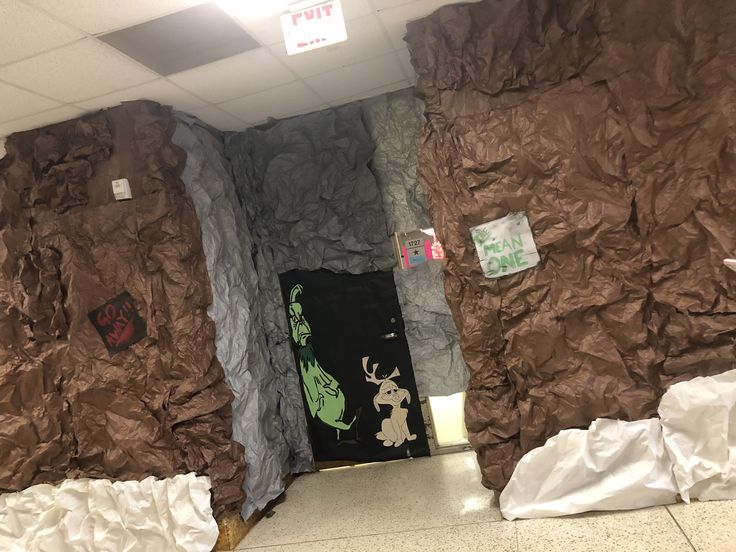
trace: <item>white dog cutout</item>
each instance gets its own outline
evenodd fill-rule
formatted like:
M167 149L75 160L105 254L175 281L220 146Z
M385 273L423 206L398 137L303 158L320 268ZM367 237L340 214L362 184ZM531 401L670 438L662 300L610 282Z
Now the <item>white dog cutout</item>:
M363 357L362 362L367 382L374 383L379 386L378 391L373 400L376 410L380 413L380 405L387 405L391 406L390 416L382 421L381 430L376 434L376 438L381 441L385 447L399 447L406 441L413 441L417 438L416 434L411 434L408 429L407 420L408 410L400 406L405 398L408 404L412 401L408 390L399 388L397 384L391 379L400 376L397 367L388 378L378 379L375 374L379 364L373 364L371 372L368 368L368 357Z

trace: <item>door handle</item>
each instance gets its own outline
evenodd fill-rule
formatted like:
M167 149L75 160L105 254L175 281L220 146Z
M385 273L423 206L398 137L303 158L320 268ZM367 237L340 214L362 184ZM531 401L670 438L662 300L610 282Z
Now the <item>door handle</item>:
M396 339L399 335L395 332L391 332L381 336L381 339L387 341Z

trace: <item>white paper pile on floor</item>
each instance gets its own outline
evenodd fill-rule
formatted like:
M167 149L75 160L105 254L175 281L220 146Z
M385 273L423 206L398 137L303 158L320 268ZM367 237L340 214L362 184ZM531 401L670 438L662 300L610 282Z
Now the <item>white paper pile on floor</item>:
M67 480L59 485L37 485L16 493L0 495L0 550L7 552L47 551L62 552L131 552L135 551L178 552L211 552L218 536L218 527L213 517L210 502L210 479L190 474L160 480L150 477L142 481L111 482L107 480Z
M501 494L500 501L503 516L509 519L567 515L592 510L618 510L639 508L675 502L677 488L670 459L663 442L661 426L657 419L628 422L606 419L597 419L588 430L566 430L549 439L544 446L527 453L518 464L509 483Z
M549 439L545 445L524 455L500 497L502 515L507 519L561 516L589 511L623 510L674 503L679 492L685 502L695 497L701 500L736 499L736 369L714 377L701 377L674 385L663 395L659 410L660 418L630 422L602 419L595 420L588 430L566 430Z
M661 420L665 444L674 464L674 474L683 500L697 499L702 501L732 499L736 497L736 369L713 377L702 377L672 386L662 398L658 409Z

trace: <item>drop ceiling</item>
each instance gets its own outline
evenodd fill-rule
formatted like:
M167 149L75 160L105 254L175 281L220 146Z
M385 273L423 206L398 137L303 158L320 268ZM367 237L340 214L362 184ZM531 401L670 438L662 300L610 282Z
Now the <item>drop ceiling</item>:
M281 118L314 111L414 85L415 77L403 39L407 21L428 15L440 6L456 2L449 0L342 0L348 35L346 42L294 56L287 56L281 33L279 14L287 12L287 0L221 0L215 3L195 0L0 0L0 145L8 134L54 123L133 99L151 99L190 113L221 130L237 130L264 122L269 117ZM164 77L100 39L103 35L205 4L214 3L226 11L257 43L255 48ZM272 13L262 12L267 5Z

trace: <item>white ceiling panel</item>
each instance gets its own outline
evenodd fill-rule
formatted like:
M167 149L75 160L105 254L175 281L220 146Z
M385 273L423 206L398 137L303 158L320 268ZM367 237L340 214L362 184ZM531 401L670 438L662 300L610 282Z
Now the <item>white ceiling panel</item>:
M407 77L414 84L416 80L416 73L412 64L411 63L410 54L408 48L404 47L396 52L397 55Z
M205 0L25 0L29 3L43 9L58 18L90 34L101 34L140 23L153 19L196 5L204 3Z
M370 5L369 0L342 0L343 15L346 21L348 21L365 16L374 12L373 7Z
M265 48L259 48L238 55L186 71L168 76L170 80L185 89L210 102L217 103L248 95L296 80L296 76L281 64L272 53Z
M188 110L193 108L206 106L206 102L173 84L163 79L158 80L117 92L77 103L76 105L90 111L116 106L122 102L139 99L146 99L155 101L164 105L168 105L180 110Z
M289 0L273 0L263 1L254 6L240 0L219 0L215 2L228 13L252 36L263 45L269 45L276 44L283 40L280 21L280 15L288 11Z
M49 110L9 122L0 124L0 136L5 136L17 132L34 129L75 118L83 114L83 110L70 106L64 106Z
M382 56L305 79L308 84L324 99L330 103L352 97L366 90L370 90L407 79L394 52Z
M304 107L295 111L292 111L280 117L282 118L288 118L306 114L313 113L321 111L325 109L329 109L331 106L325 103L319 105L308 107ZM259 124L267 121L267 119L262 120Z
M372 3L376 10L382 10L391 8L407 4L418 0L372 0Z
M90 35L106 33L148 21L205 3L205 0L0 0L0 135L30 124L49 124L49 117L69 118L82 112L114 106L126 100L147 98L194 114L221 130L234 130L265 121L269 117L286 117L410 86L416 79L403 38L407 21L424 17L442 6L463 0L341 0L347 21L348 41L294 56L286 56L279 17L288 10L289 0L209 0L225 10L264 47L164 77Z
M262 45L271 45L276 44L283 40L283 36L280 23L280 16L275 15L256 19L255 18L247 19L235 17L242 27Z
M280 118L300 113L318 110L327 107L323 100L301 82L295 82L246 97L223 103L220 107L252 125L261 123L269 117Z
M215 106L209 106L191 109L187 112L199 118L203 121L222 131L235 130L239 130L248 126L245 122Z
M0 65L2 65L28 57L44 51L58 47L83 38L83 34L49 17L40 11L15 0L0 0Z
M145 69L109 47L93 39L87 39L2 68L2 80L68 103L79 101L95 97L155 79L157 75Z
M1 123L24 117L61 105L57 102L0 82L0 123Z
M363 91L353 96L329 103L333 107L337 107L344 104L373 97L390 92L408 88L412 85L407 80L403 79L399 81L373 89Z
M309 77L372 58L392 51L392 46L386 38L380 22L374 14L346 23L348 40L344 42L292 56L287 56L283 43L273 50L288 67L301 77Z

